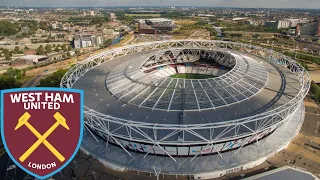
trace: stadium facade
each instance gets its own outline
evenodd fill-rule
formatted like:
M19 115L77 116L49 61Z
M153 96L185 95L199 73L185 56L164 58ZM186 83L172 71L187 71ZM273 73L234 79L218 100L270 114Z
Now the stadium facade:
M266 159L286 148L299 131L304 119L304 107L303 100L310 87L310 78L306 70L294 60L282 54L271 50L245 44L221 41L195 40L172 40L166 41L151 42L126 46L106 51L90 57L68 71L62 80L61 87L81 89L85 90L85 130L81 150L97 158L100 162L109 167L118 170L131 170L158 174L189 175L197 179L208 179L251 168L263 163ZM189 74L194 79L173 78L177 74Z

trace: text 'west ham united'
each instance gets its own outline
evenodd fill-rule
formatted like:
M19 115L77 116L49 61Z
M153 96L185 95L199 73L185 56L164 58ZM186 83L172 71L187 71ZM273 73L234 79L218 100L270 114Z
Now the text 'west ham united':
M36 109L52 109L57 110L61 108L60 103L74 103L74 99L73 94L69 94L49 93L36 92L34 93L26 93L10 94L11 103L23 103L23 106L25 110ZM44 95L44 101L41 101L41 100Z

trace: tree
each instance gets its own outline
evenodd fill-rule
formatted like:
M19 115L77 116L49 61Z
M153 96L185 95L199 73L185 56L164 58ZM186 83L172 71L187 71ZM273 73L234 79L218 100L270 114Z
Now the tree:
M55 52L59 52L60 50L57 46L54 50Z
M311 81L311 85L310 89L314 96L317 101L320 101L320 88L317 84L316 85L314 81Z
M310 88L311 92L315 92L317 88L317 85L316 84L312 79L311 83L311 87Z
M103 47L110 47L108 46L112 45L112 41L114 41L112 39L108 39L103 43Z
M46 22L42 21L38 24L38 27L43 30L47 30L46 31L50 30L50 29Z
M16 78L9 76L4 75L0 76L0 90L15 88L17 88L21 87L21 83L15 79Z
M11 60L11 56L8 54L3 55L5 56L5 60Z
M66 58L66 54L63 54L62 57L64 60Z
M260 38L260 34L255 34L251 37L256 39Z
M40 82L39 87L60 87L60 83L62 78L64 75L68 70L69 69L59 69L59 70L53 73L53 75L48 77L44 79L41 79Z
M63 44L61 47L61 49L64 51L62 52L67 52L68 50L66 44Z
M211 27L207 27L207 29L210 33L210 36L216 36L217 35L217 31L213 28Z
M69 52L70 50L71 52L72 48L69 44L68 49Z
M20 50L21 49L17 46L15 46L14 51L16 54L19 54Z
M38 46L36 53L38 55L44 55L45 53L45 49L42 47L43 48L39 47Z
M67 57L71 57L71 56L70 52L67 52Z
M9 54L10 51L8 49L4 49L1 51L5 54Z
M52 51L51 45L49 45L48 43L45 47L46 54L47 53L53 52Z
M26 47L25 45L24 50L30 50L30 49L27 45Z
M20 26L18 24L9 22L10 21L0 21L0 36L9 36L17 34L20 30Z
M8 69L7 70L5 74L4 72L4 75L16 78L17 79L21 79L25 76L25 72L19 69L15 69L11 67Z

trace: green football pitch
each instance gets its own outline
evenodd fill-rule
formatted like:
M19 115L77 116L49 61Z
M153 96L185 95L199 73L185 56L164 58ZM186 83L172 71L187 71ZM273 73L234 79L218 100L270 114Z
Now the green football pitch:
M215 76L210 75L194 74L173 74L175 75L171 75L170 77L175 78L192 79L205 79L217 77Z

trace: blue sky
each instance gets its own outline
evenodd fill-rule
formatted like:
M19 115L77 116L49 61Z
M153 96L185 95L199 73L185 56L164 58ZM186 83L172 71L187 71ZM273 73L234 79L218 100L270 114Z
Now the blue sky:
M97 7L106 6L159 6L195 6L218 7L231 7L266 8L313 8L320 9L320 0L0 0L0 6L8 6L31 7L70 7L93 6Z

